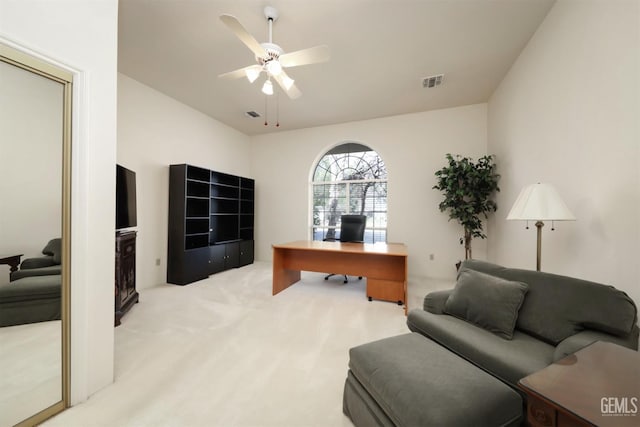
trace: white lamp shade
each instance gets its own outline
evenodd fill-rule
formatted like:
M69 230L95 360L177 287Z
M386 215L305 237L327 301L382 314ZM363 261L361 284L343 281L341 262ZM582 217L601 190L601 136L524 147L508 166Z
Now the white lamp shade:
M560 197L557 191L552 185L543 183L536 183L523 188L510 211L506 220L559 221L575 221L575 217Z
M271 81L270 80L266 80L262 88L262 92L266 95L273 95L273 86Z
M275 76L279 75L282 71L282 67L278 60L274 59L267 62L266 66L267 70L271 75Z
M253 83L259 76L261 72L260 68L247 68L245 71L246 76L251 83Z

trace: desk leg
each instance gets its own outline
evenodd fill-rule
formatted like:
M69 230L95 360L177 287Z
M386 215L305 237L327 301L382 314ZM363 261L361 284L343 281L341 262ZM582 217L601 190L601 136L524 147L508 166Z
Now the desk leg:
M273 255L273 272L272 295L275 295L282 291L301 279L301 275L300 271L290 270L284 268L284 254L282 250L274 248Z

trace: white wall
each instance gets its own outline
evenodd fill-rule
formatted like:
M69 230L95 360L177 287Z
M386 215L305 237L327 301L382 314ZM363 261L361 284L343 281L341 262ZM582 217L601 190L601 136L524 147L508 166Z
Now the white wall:
M116 154L117 10L117 0L62 0L52 1L24 0L18 1L0 0L0 36L34 53L38 53L77 73L74 81L72 204L71 308L72 312L71 337L71 398L73 403L84 400L89 395L113 381L114 259L115 162Z
M61 236L62 167L63 85L41 76L4 62L0 62L0 127L2 134L0 141L0 194L2 198L0 205L0 253L7 255L23 254L22 260L32 257L42 256L41 251L50 239ZM9 265L1 265L0 270L0 284L9 283Z
M143 289L166 282L169 164L186 163L250 178L250 164L249 137L123 74L118 74L118 135L117 158L118 163L136 172L137 188L137 251L136 255L137 277L137 289ZM156 265L156 259L160 259L160 266Z
M498 203L505 207L490 223L489 257L496 262L515 267L535 268L535 227L525 231L524 224L504 220L521 187L536 182L552 182L577 218L576 222L556 223L556 231L551 232L549 223L543 229L542 270L612 284L625 291L640 305L639 267L640 215L640 166L639 99L640 18L639 1L559 0L549 14L490 100L488 112L489 152L497 153L502 182Z
M388 242L406 242L409 252L409 276L441 278L453 278L455 273L455 263L464 256L464 248L459 245L458 240L462 233L461 228L456 222L448 222L448 215L439 211L440 193L431 189L435 182L434 172L444 166L446 153L460 154L476 158L486 153L486 103L456 108L278 133L252 137L252 169L256 182L256 257L260 260L272 260L271 244L310 238L309 191L310 174L320 157L333 146L345 141L356 141L369 146L380 154L385 162L388 172ZM474 240L474 258L484 258L486 241ZM434 254L434 261L429 261L429 254Z

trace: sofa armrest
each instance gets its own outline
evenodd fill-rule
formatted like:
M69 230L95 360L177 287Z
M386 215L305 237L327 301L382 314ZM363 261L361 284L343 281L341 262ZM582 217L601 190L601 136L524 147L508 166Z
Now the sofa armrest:
M585 330L580 332L565 339L559 343L554 352L553 361L555 362L597 341L604 341L614 343L634 350L638 350L638 336L639 330L636 324L630 334L626 337L619 337L606 333L593 330Z
M53 256L43 256L41 257L37 257L25 259L20 265L20 269L32 269L52 266L56 265Z
M431 292L424 297L423 308L426 311L435 314L443 314L445 304L447 300L453 289L444 290Z

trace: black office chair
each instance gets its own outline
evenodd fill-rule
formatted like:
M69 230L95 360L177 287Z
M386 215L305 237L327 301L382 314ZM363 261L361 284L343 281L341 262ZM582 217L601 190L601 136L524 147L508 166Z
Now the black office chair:
M337 240L341 242L347 242L364 243L364 235L366 223L367 215L342 215L341 218L340 234ZM336 275L336 273L326 275L325 280L327 280L332 276ZM348 279L347 275L344 275L344 284L348 283ZM336 241L336 239L323 239L326 241ZM363 277L359 276L359 281Z

